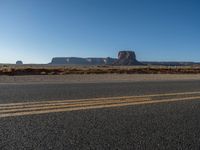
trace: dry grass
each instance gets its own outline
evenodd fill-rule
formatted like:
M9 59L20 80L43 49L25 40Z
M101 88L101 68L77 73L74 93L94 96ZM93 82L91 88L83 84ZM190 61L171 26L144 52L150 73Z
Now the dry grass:
M14 65L1 65L0 68L0 75L7 75L11 76L18 75L56 75L77 74L200 74L200 67L198 66L192 66L176 67L156 66L71 66L59 66L39 65L18 65L20 66Z

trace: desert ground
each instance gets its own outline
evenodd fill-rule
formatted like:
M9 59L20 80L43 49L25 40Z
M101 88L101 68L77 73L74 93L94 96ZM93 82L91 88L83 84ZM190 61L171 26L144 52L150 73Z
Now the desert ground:
M0 75L18 76L23 75L57 75L78 74L200 74L200 66L151 66L153 65L147 66L116 66L98 65L94 66L88 65L40 65L0 65Z
M169 67L165 66L91 66L69 65L62 66L50 65L13 65L5 64L0 66L0 83L24 83L41 82L72 83L87 83L110 82L118 82L151 81L159 81L180 80L200 80L200 66L173 66Z

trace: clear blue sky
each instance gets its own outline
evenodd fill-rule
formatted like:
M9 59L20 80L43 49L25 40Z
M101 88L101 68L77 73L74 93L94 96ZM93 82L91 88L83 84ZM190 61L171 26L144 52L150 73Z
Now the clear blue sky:
M22 60L26 63L46 63L50 62L52 57L59 56L98 57L116 57L118 50L125 49L131 49L136 51L139 60L152 61L200 61L200 0L0 0L0 63L15 63L16 60Z

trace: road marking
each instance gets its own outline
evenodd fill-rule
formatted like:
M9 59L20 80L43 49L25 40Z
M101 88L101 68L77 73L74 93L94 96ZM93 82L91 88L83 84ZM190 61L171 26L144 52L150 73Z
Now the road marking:
M25 106L19 107L20 106L14 107L4 108L0 109L0 113L14 112L21 111L30 111L37 110L54 109L66 108L79 107L83 107L92 106L101 105L118 104L122 103L137 102L146 101L151 99L143 99L145 98L141 99L141 98L139 99L133 99L117 100L101 101L93 101L87 102L73 103L69 103L53 104L42 105L34 106L36 105L32 106L33 105L29 106Z
M9 106L26 105L37 104L44 104L55 103L70 102L68 103L73 102L80 102L85 101L102 100L107 100L120 99L124 99L139 98L154 97L169 96L186 95L196 94L200 94L200 91L196 91L194 92L189 92L175 93L171 93L155 94L147 95L129 96L115 97L99 98L94 98L86 99L70 100L54 100L48 101L32 102L28 102L16 103L12 103L0 104L0 108L6 106L6 107Z
M22 103L0 104L0 118L6 117L30 115L41 114L60 112L73 111L92 109L108 108L117 107L136 105L148 104L161 103L172 102L183 101L200 100L200 91L196 92L174 93L161 94L149 95L137 96L133 96L102 98L87 99L77 100L72 100L54 101L32 102ZM172 96L172 98L165 98L160 99L159 97L163 97L164 96ZM183 96L177 98L176 96Z

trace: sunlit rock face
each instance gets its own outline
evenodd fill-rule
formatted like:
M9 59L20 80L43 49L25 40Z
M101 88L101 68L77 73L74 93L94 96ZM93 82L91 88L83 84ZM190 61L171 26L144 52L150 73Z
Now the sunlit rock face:
M137 61L136 56L134 51L120 51L118 54L118 60L113 64L118 65L141 65L143 64Z

